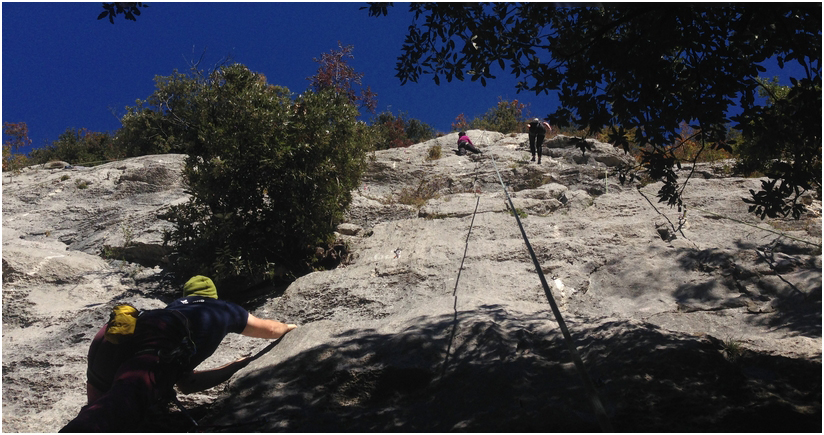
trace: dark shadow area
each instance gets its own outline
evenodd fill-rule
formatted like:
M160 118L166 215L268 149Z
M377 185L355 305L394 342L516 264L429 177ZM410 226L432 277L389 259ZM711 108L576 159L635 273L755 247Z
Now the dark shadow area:
M807 271L812 275L821 273L820 266L811 260L794 262L786 261L780 263L771 259L778 253L788 256L813 256L821 254L815 247L802 244L793 245L776 240L768 244L756 244L739 241L734 248L740 253L745 252L749 258L738 258L729 252L718 249L695 250L681 249L674 262L683 270L700 272L705 280L681 285L673 293L682 311L708 311L732 308L747 307L751 314L749 322L755 325L785 329L811 337L821 337L821 287L819 279L811 288L809 283L798 282L797 273ZM783 274L797 274L788 280L784 278Z
M775 307L775 311L766 316L753 316L750 322L756 325L768 327L772 329L786 329L792 332L797 332L805 336L817 338L822 338L822 306L820 301L788 300L790 301L779 301L771 306Z
M147 277L135 280L134 292L138 293L147 298L156 299L161 301L167 304L182 296L182 292L183 284L179 282L179 278L172 273L164 270L164 272L157 274L153 274Z
M810 259L799 263L788 262L780 263L775 260L775 254L779 253L791 256L814 256L822 254L820 249L810 245L798 243L789 243L779 238L768 244L751 244L739 243L738 248L754 251L761 262L772 270L771 275L777 278L774 282L786 289L783 293L767 282L762 281L759 286L762 298L772 300L770 305L773 310L768 316L753 316L751 323L773 329L787 329L807 336L820 338L822 334L822 323L821 284L820 277L815 280L815 285L811 287L800 282L793 282L797 277L798 272L805 271L821 273L820 265ZM796 277L785 280L784 275L794 273Z
M116 259L131 263L135 263L148 268L152 268L156 266L164 267L167 266L169 256L172 252L172 249L166 246L154 244L148 244L140 242L131 242L126 246L121 247L104 245L103 250L106 254L105 258Z
M183 283L186 282L172 272L164 270L161 274L153 274L144 278L136 279L133 291L145 297L160 300L167 305L182 296ZM282 295L292 282L288 280L272 284L268 283L262 283L252 287L241 293L234 293L227 291L222 292L218 289L220 298L239 304L248 310L253 311L267 304L271 299Z
M393 335L366 329L344 331L327 344L302 351L290 359L238 378L220 400L206 405L192 404L188 412L201 426L194 428L185 414L170 405L171 412L160 410L143 428L148 431L311 432L596 432L600 430L580 379L548 308L545 313L524 315L494 304L472 312L417 318ZM620 432L821 432L821 361L786 357L743 349L734 359L725 350L724 337L700 336L669 332L652 325L629 321L566 319L584 362L598 388L614 428ZM719 310L732 299L747 299L755 303L770 302L775 311L753 313L746 321L772 328L783 328L811 337L821 337L821 297L785 297L767 281L756 283L756 293L737 285L757 276L738 267L742 260L723 250L673 249L673 267L701 272L704 280L677 288L675 296L682 303L698 302ZM769 249L789 255L816 255L816 250L773 243ZM244 300L246 308L263 305L271 296L270 289ZM739 242L736 247L740 251L764 250L764 246ZM814 269L817 264L806 262L797 267Z
M278 365L247 374L235 382L221 403L190 410L205 431L350 432L443 432L447 431L520 432L596 432L600 430L578 375L550 313L527 315L488 305L477 312L460 312L448 367L443 367L453 322L452 315L414 319L408 328L392 335L368 330L351 330L337 336L336 342L306 350ZM722 354L719 339L668 333L650 325L593 319L588 322L569 322L569 327L617 432L821 432L821 362L744 351L733 363ZM185 424L184 416L168 416Z

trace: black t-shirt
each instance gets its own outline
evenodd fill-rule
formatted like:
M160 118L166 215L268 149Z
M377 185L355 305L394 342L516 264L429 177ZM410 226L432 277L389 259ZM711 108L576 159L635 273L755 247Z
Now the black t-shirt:
M249 314L247 310L240 306L231 302L199 296L191 296L176 300L167 306L166 309L180 312L187 320L192 339L196 346L196 352L187 365L189 369L193 369L206 359L213 354L225 336L229 333L241 333L246 327Z
M543 122L539 122L535 123L532 123L528 124L528 130L529 134L534 135L541 136L545 136L546 132L546 128L543 124Z

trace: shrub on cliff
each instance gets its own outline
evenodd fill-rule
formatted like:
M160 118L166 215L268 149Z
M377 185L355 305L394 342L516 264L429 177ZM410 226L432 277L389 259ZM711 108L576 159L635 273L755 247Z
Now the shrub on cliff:
M407 114L403 112L396 116L390 111L386 111L377 115L372 121L372 127L375 132L376 138L376 143L375 148L380 150L401 147L405 147L426 141L435 137L434 128L427 124L419 120L413 118L409 118Z
M126 150L119 148L109 133L91 131L84 128L79 129L69 128L54 141L50 145L30 151L29 157L32 164L40 164L55 160L64 161L75 165L92 166L127 157Z
M346 96L331 89L318 92L309 91L294 98L286 88L267 84L265 77L239 64L220 67L210 73L175 74L157 79L157 89L149 100L154 104L130 111L123 130L133 127L147 131L125 131L135 137L150 138L149 130L162 137L153 143L171 144L188 155L183 173L192 196L188 202L173 206L162 216L175 224L174 230L166 234L166 241L175 248L174 268L182 277L200 273L210 276L229 290L237 290L280 274L298 275L310 269L313 245L328 241L351 199L351 194L365 166L365 157L371 143L369 128L357 120L358 110Z
M491 108L481 116L472 120L468 128L475 129L481 129L491 131L495 131L506 134L509 133L520 133L525 132L526 113L527 105L516 100L508 101L500 98L495 107Z

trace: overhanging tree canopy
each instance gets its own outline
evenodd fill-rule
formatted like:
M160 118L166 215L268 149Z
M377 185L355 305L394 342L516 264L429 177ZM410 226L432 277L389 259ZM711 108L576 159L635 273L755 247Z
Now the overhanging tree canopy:
M680 208L682 187L673 169L679 163L671 149L678 145L679 127L683 121L699 132L692 139L708 147L729 148L727 130L732 121L748 140L781 150L768 174L772 179L761 192L752 192L750 210L763 217L793 214L797 218L804 209L797 199L805 190L821 187L821 8L819 4L702 4L693 6L654 4L609 6L556 7L545 3L412 3L409 7L415 16L396 66L402 84L429 73L438 84L440 77L486 81L495 78L490 69L497 67L520 78L517 89L540 93L558 90L560 107L546 118L563 127L571 122L595 132L609 127L611 142L628 150L630 141L650 149L643 154L641 164L654 179L665 182L658 194L661 200ZM793 79L793 89L780 107L768 108L757 103L758 74L766 70L758 64L774 57L781 66L794 60L803 66L806 75ZM370 3L370 16L387 15L390 3ZM795 127L775 134L775 126L789 123ZM733 117L729 110L738 105L741 114Z

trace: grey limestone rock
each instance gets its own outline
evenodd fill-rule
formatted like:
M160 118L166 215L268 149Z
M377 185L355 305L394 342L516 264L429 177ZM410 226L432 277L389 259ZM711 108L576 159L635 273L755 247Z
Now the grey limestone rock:
M300 324L283 341L237 374L227 385L180 398L204 424L224 424L239 431L594 431L599 429L506 196L511 199L543 273L617 431L732 431L765 429L759 414L782 417L776 421L814 422L820 432L821 284L821 199L810 198L812 213L800 224L750 217L741 198L761 184L759 179L734 178L709 169L691 180L685 192L686 214L656 202L657 183L621 185L613 169L632 160L611 145L591 142L585 158L566 136L548 138L541 166L530 162L526 136L471 130L467 133L484 154L457 156L455 133L408 147L376 152L339 229L353 255L338 268L301 276L281 293L258 297L248 305L255 315ZM83 406L87 343L107 317L106 308L123 299L145 307L162 307L178 292L164 280L163 262L151 264L168 223L156 220L159 210L187 200L180 174L184 155L144 156L94 167L50 171L31 167L3 184L3 425L8 432L55 432ZM202 368L216 367L265 348L262 340L231 334ZM128 262L101 259L102 250L129 245L142 247ZM184 419L155 417L153 430L186 431ZM729 387L742 378L740 397L728 398ZM428 150L441 145L441 159L428 160ZM781 409L765 398L780 396Z

